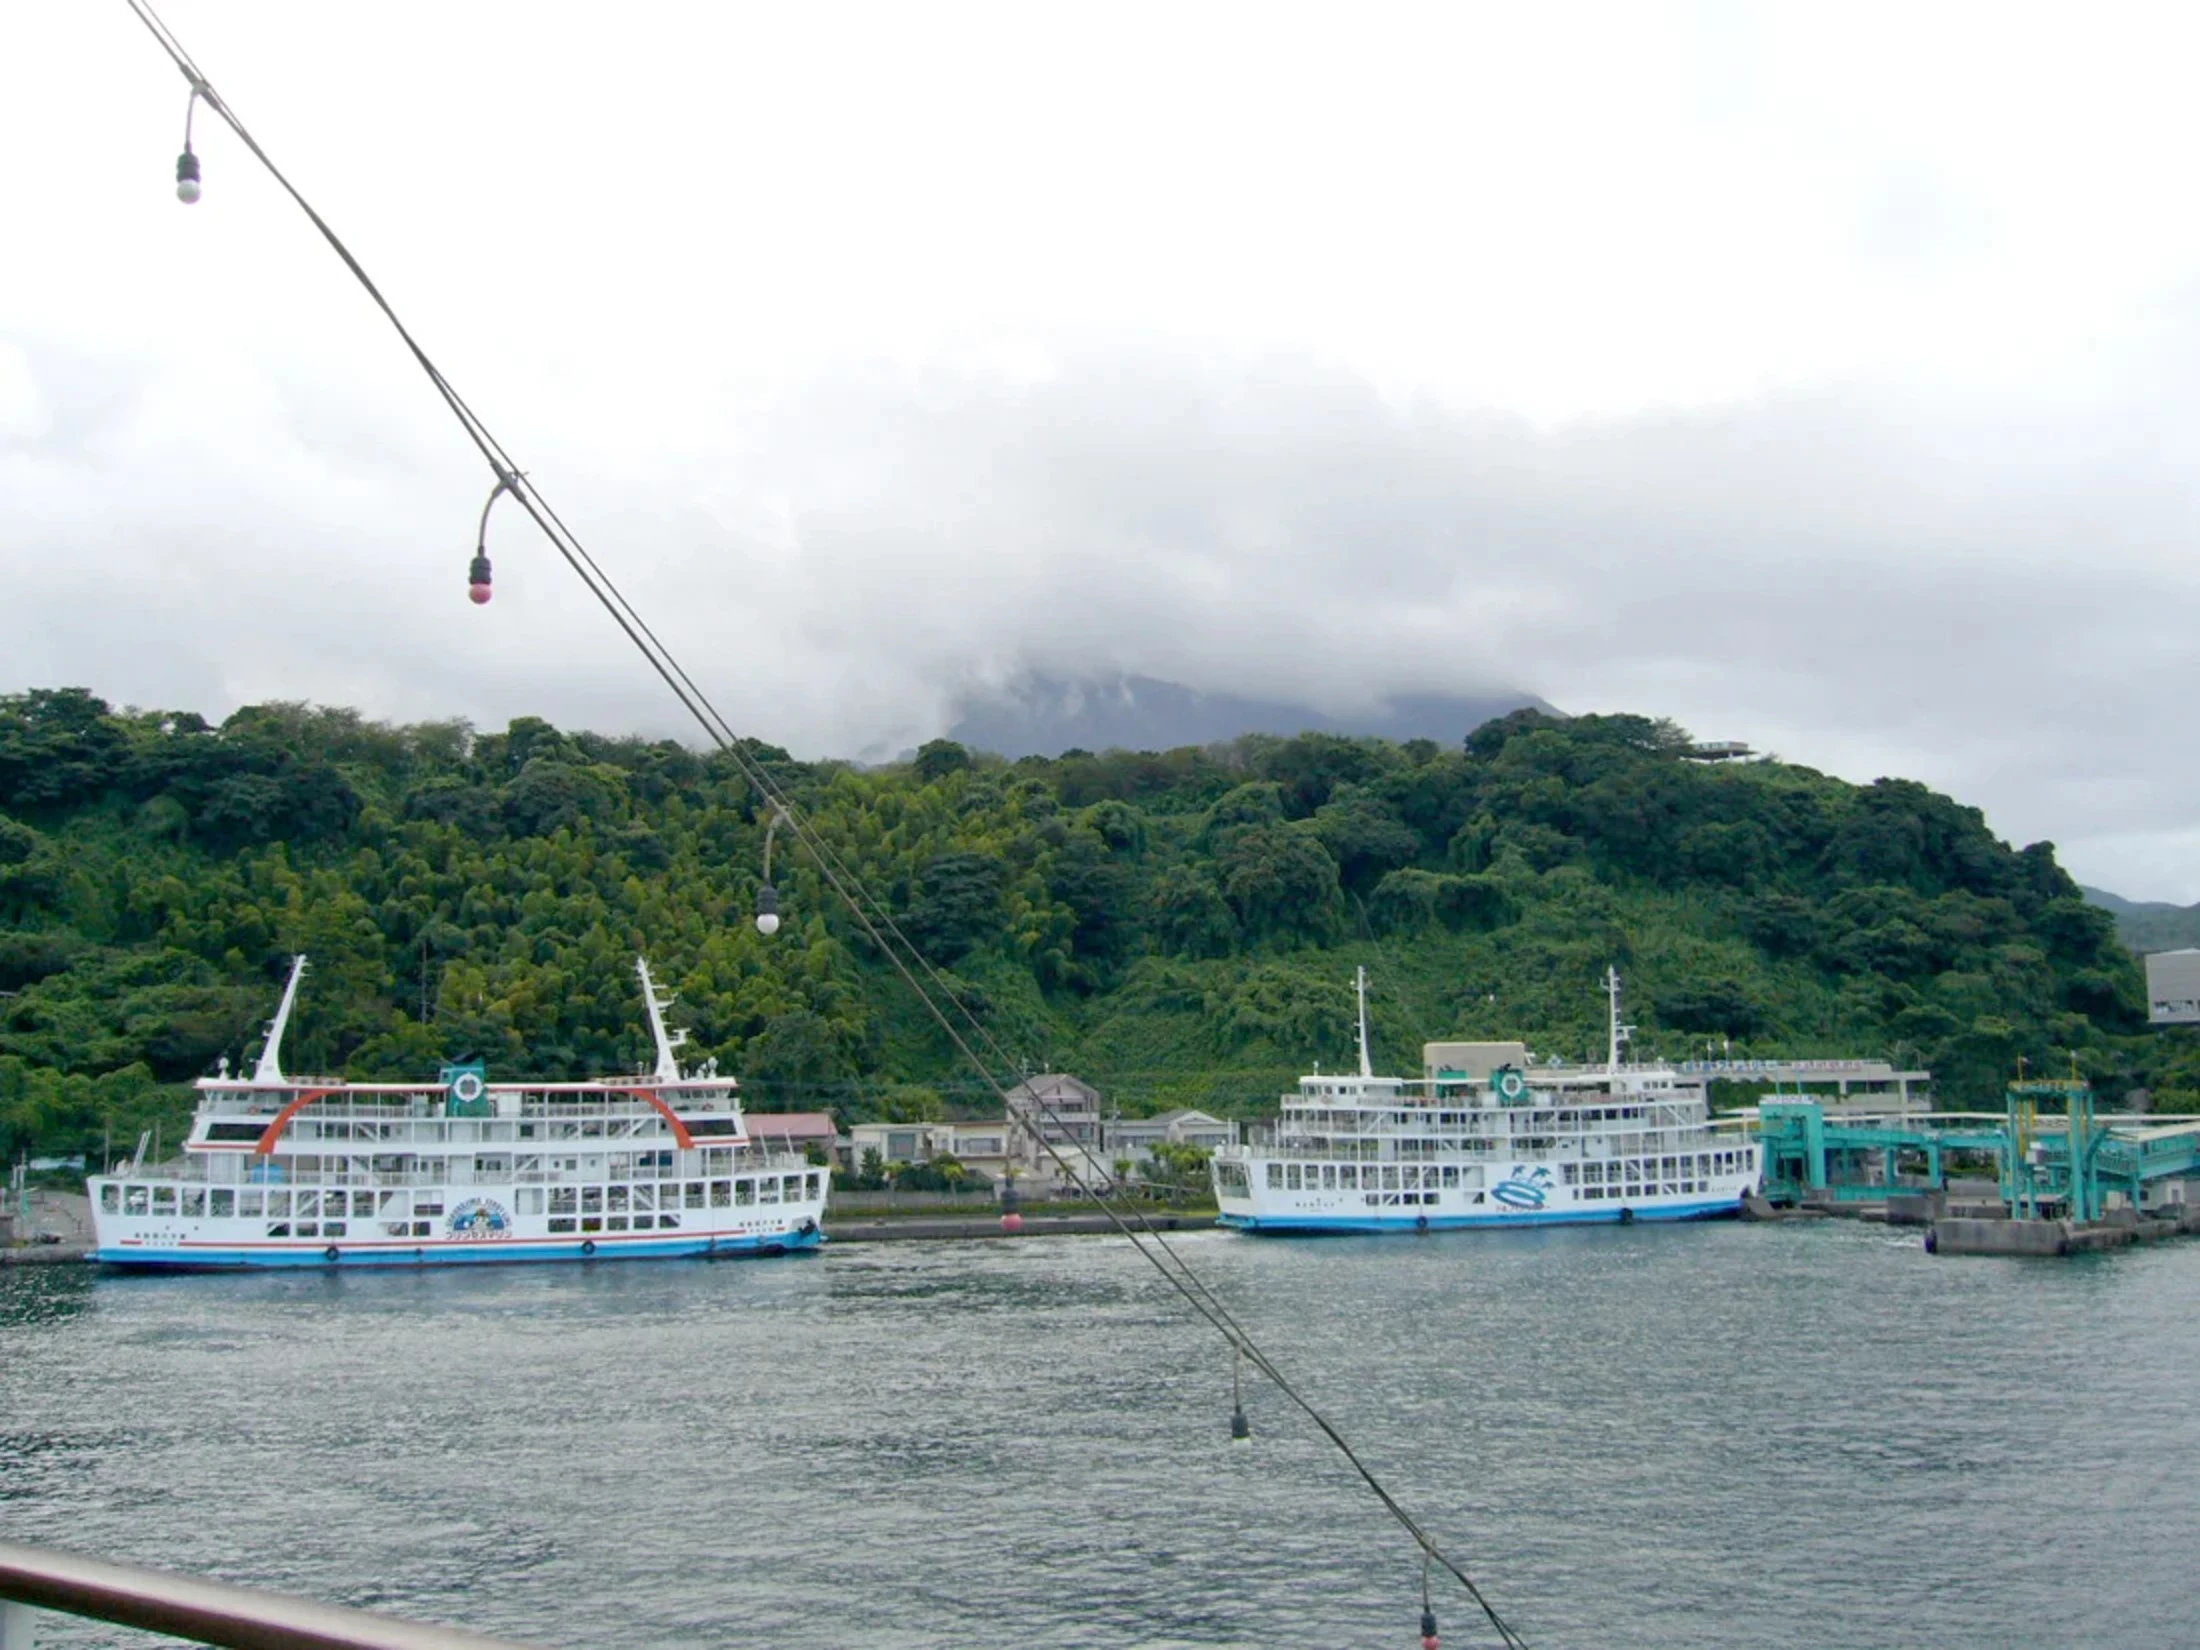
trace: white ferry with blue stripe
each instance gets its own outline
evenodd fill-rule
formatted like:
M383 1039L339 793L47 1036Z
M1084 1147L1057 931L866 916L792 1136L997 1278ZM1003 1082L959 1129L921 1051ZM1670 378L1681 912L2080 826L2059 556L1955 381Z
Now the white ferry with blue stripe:
M657 1054L653 1072L583 1082L493 1083L478 1063L447 1066L435 1084L356 1083L284 1075L279 1051L307 960L298 957L253 1073L201 1078L196 1115L180 1160L155 1167L134 1161L88 1181L98 1261L131 1268L196 1269L299 1267L341 1268L755 1255L817 1248L828 1188L827 1169L750 1136L732 1079L717 1076L714 1062L684 1072L676 1055L685 1034L667 1031L663 1000L642 960L636 963Z
M1364 969L1360 976L1359 1074L1306 1076L1283 1102L1279 1123L1215 1154L1211 1170L1223 1225L1258 1233L1369 1233L1576 1223L1690 1220L1734 1214L1761 1179L1758 1145L1712 1125L1704 1082L1665 1065L1623 1062L1619 975L1607 970L1611 1052L1605 1068L1532 1065L1520 1043L1433 1043L1425 1045L1422 1080L1374 1076L1368 1059Z

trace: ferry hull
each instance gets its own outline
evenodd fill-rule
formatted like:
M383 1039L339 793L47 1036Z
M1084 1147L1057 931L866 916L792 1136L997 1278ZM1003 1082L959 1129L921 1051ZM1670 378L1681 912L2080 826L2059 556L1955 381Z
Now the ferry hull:
M1475 1229L1479 1230L1570 1225L1678 1222L1735 1217L1741 1212L1739 1198L1724 1197L1637 1208L1592 1209L1576 1207L1555 1210L1470 1214L1425 1213L1381 1215L1252 1214L1224 1209L1217 1218L1220 1225L1248 1233L1277 1236L1369 1235Z
M815 1221L808 1221L790 1231L770 1234L694 1234L403 1243L226 1245L216 1242L145 1248L116 1244L95 1249L92 1259L110 1267L143 1271L216 1271L317 1268L325 1270L385 1269L433 1266L694 1258L735 1259L816 1250L826 1241Z

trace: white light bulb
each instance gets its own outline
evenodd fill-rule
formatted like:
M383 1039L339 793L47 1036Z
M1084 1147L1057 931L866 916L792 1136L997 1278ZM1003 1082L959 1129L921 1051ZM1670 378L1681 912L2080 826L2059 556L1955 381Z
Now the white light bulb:
M776 934L780 925L780 917L775 913L767 912L758 915L754 922L759 933L767 937Z
M178 182L176 191L178 200L186 204L196 204L201 196L201 184L197 178L185 178Z

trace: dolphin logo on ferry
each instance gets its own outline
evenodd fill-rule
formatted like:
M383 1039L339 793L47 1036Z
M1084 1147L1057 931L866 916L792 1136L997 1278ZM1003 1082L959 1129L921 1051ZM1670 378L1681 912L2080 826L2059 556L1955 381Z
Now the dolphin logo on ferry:
M1508 1208L1523 1211L1538 1211L1545 1207L1553 1182L1551 1171L1547 1166L1539 1165L1531 1170L1526 1164L1515 1164L1506 1178L1492 1187L1490 1193L1492 1199Z

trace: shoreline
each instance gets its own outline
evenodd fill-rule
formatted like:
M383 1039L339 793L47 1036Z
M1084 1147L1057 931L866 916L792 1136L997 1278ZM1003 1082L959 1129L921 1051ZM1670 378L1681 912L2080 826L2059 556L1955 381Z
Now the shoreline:
M829 1217L823 1226L829 1244L884 1242L941 1238L961 1240L999 1240L1042 1235L1103 1235L1117 1232L1117 1223L1102 1213L1024 1215L1019 1233L1004 1232L998 1216L979 1218L948 1216L871 1216L836 1222ZM1128 1221L1134 1230L1173 1232L1217 1229L1217 1214L1212 1211L1147 1215L1144 1227L1134 1220Z
M1098 1213L1049 1214L1025 1215L1019 1233L1004 1232L998 1216L976 1217L952 1215L864 1215L824 1224L824 1234L829 1245L929 1240L982 1241L1049 1235L1105 1235L1117 1232L1116 1222ZM0 1267L91 1263L91 1245L81 1242L0 1246ZM1147 1226L1166 1233L1216 1229L1217 1216L1212 1210L1147 1215ZM1134 1230L1146 1229L1131 1221Z

